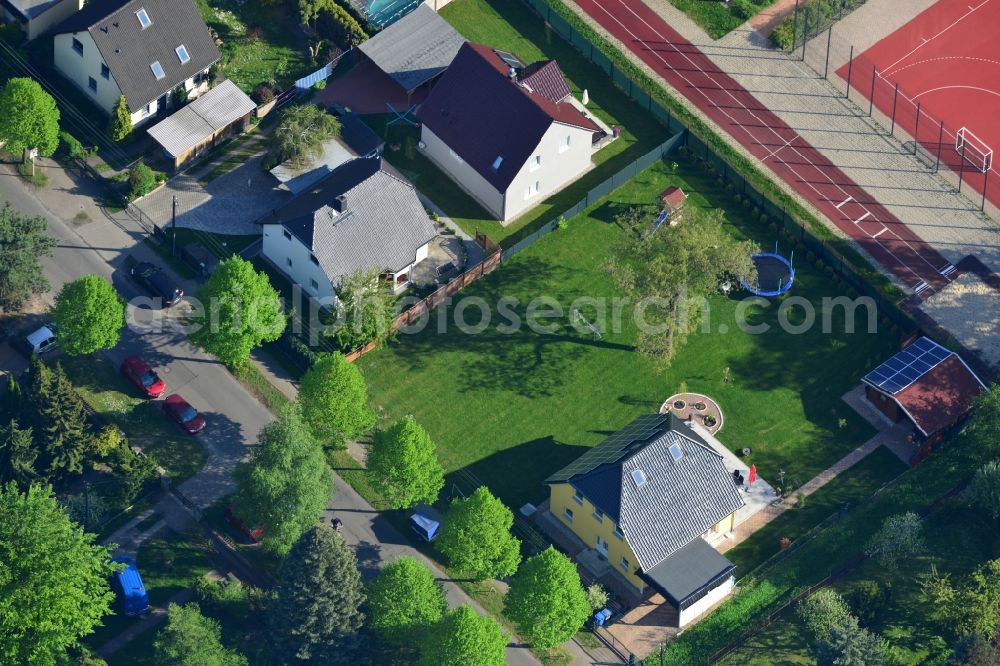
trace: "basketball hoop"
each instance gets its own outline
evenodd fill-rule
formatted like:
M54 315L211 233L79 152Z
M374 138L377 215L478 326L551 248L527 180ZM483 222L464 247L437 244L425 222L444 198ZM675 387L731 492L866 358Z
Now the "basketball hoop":
M989 171L992 165L993 150L966 127L962 127L956 134L955 150L976 169L983 173Z

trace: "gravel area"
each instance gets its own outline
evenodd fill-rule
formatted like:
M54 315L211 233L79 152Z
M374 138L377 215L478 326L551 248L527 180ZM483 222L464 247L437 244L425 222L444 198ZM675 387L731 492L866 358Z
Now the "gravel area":
M1000 365L1000 313L998 307L999 294L974 274L966 273L922 303L920 309L953 335L964 346L977 352L984 361L996 367Z

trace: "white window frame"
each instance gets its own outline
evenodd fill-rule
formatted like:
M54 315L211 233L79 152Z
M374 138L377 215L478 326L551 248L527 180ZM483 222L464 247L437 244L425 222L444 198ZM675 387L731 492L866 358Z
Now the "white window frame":
M536 155L531 158L529 168L529 172L535 171L541 167L541 155Z
M628 572L631 566L627 558L622 555L620 560L619 565L623 571Z
M150 69L157 81L164 79L166 76L165 70L163 69L162 65L159 61L155 61L150 64ZM157 72L157 68L159 69L159 73Z
M616 526L614 532L614 536L620 541L624 541L624 535L620 527Z
M595 507L595 509L592 515L595 520L599 523L603 523L605 514L600 510Z
M560 153L563 153L569 150L571 146L571 135L567 134L565 138L565 141L560 143L559 150Z
M292 236L291 232L286 229L283 229L282 232L286 240L290 241L292 240Z
M524 199L527 200L539 194L540 190L540 181L534 181L534 183L530 183L528 187L525 192Z
M582 493L578 490L574 489L574 493L573 498L579 506L583 506L583 497Z
M177 55L182 65L190 62L191 58L190 54L185 45L182 44L175 48L175 52ZM185 56L182 56L182 51Z
M147 28L152 25L152 21L146 9L143 7L136 11L136 16L142 30ZM143 17L146 17L144 22Z
M563 516L569 523L573 523L573 512L569 507L564 508Z

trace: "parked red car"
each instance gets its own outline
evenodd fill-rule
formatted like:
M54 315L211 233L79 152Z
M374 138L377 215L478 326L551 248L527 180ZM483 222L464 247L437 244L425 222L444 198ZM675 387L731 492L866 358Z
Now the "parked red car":
M122 363L120 369L122 375L134 384L149 398L154 399L159 397L165 392L166 384L149 365L137 356L129 356Z
M193 435L202 431L206 425L206 421L204 417L186 401L183 397L178 394L172 394L166 398L163 404L163 410L167 416L173 420L188 433Z
M231 505L224 510L224 515L227 521L234 527L249 538L252 541L256 543L260 541L264 535L264 529L260 527L250 529L238 518L234 515Z

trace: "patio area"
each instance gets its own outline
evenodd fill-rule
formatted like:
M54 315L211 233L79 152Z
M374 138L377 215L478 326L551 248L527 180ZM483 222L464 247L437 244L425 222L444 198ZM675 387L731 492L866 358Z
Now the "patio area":
M461 273L464 269L466 261L466 253L463 246L463 240L455 235L438 235L430 244L428 251L428 257L415 266L411 275L411 280L414 285L421 287L444 284Z
M315 99L328 107L337 104L359 114L380 114L393 112L386 104L391 104L394 109L400 112L407 110L410 106L422 103L429 93L429 87L420 87L410 95L394 80L370 61L366 60L331 82L323 89L316 92Z

